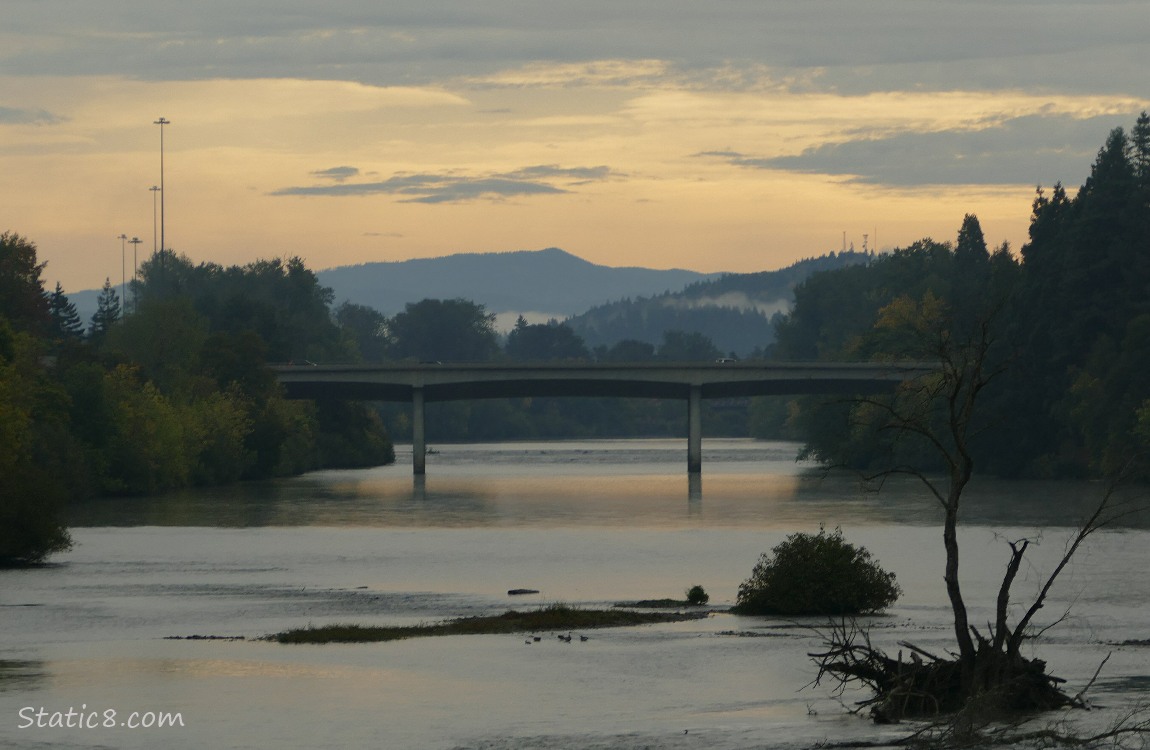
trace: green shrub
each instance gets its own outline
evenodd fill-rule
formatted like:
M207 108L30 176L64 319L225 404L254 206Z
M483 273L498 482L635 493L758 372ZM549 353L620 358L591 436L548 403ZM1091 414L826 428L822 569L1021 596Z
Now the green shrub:
M701 606L709 603L709 596L701 585L694 585L686 591L686 600L690 605Z
M829 534L822 528L817 534L794 533L772 550L772 554L763 554L747 580L740 585L734 613L754 615L846 615L879 611L893 603L901 593L894 574L884 571L865 549L845 542L840 528Z
M0 506L0 568L25 566L40 563L51 554L69 550L72 546L72 540L57 508L45 499L46 490L43 483L24 487L22 492L9 494L14 484L22 484L22 477L13 482L7 476L4 481L0 481L0 495L4 495L4 502Z

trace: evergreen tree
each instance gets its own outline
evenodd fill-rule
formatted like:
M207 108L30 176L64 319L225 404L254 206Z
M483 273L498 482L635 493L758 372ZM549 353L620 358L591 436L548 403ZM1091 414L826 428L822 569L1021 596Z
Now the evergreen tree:
M1135 172L1143 191L1150 190L1150 115L1144 110L1137 120L1130 137L1133 163Z
M954 249L926 240L877 259L867 266L813 275L795 289L795 305L778 326L778 356L793 359L841 359L897 356L899 335L886 330L881 337L870 332L879 309L901 298L938 311L948 341L986 340L988 358L1007 369L979 398L999 420L969 445L983 470L1006 476L1056 476L1109 473L1150 449L1150 398L1150 348L1144 344L1150 328L1150 121L1144 112L1128 136L1120 127L1110 132L1085 183L1072 198L1059 183L1049 193L1039 189L1033 203L1028 243L1022 247L1020 265L1004 245L990 255L976 217L965 217ZM838 404L820 405L803 398L791 422L801 432L810 455L858 467L873 463L876 433Z
M68 297L64 293L61 285L58 281L54 291L49 297L49 305L54 335L62 339L78 339L82 337L84 329L82 322L74 304L69 301Z
M967 264L976 264L990 259L984 235L977 216L970 214L966 214L958 234L955 249L955 259L960 265Z
M985 292L990 270L990 256L979 221L974 214L966 214L958 234L954 252L951 297L951 309L954 320L955 333L961 336L969 334L971 326L976 325L980 315L981 300Z
M96 342L101 342L111 327L121 318L121 308L119 298L107 277L97 301L97 311L93 314L89 328L89 338Z

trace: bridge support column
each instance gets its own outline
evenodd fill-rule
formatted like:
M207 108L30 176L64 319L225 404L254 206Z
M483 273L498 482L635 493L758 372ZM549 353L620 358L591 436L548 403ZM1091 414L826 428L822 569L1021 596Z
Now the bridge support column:
M701 444L701 385L691 385L689 388L688 405L688 474L700 474L702 461Z
M415 386L412 393L412 429L413 451L413 474L421 477L426 471L426 447L425 424L424 395L422 387Z

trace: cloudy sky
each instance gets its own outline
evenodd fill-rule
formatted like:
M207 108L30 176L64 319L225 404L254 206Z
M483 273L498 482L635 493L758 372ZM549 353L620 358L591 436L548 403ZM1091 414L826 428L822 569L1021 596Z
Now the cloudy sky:
M890 248L927 236L952 240L965 213L977 213L990 243L1023 244L1035 185L1080 185L1109 130L1129 126L1148 104L1146 71L1150 2L943 0L458 0L3 0L0 19L0 227L36 242L48 281L74 291L121 277L121 234L140 237L140 257L152 252L160 170L160 116L170 121L164 128L164 232L167 246L200 262L243 263L262 257L300 255L315 269L360 262L557 246L597 263L720 271L763 271L852 243Z

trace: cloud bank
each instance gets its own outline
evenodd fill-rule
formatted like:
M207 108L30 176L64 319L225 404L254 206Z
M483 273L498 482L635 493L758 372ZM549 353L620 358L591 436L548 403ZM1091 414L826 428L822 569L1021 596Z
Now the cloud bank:
M337 180L337 184L288 187L271 192L275 196L315 196L342 197L384 194L400 196L401 202L433 204L467 202L481 199L498 200L523 196L564 194L570 191L553 183L565 180L577 185L607 179L612 173L607 166L566 168L555 165L535 165L507 173L490 175L424 174L396 175L386 180L370 182L344 182L348 178L358 175L359 170L353 167L340 167L316 171L313 175Z
M1032 115L1010 119L984 128L927 132L900 132L871 135L861 134L858 139L817 145L794 155L762 157L731 151L700 152L697 156L720 160L741 168L820 174L842 177L857 183L897 187L979 184L1052 184L1070 175L1085 174L1099 147L1101 135L1116 127L1130 127L1129 117L1111 115L1081 119L1063 115Z
M448 0L344 0L330 4L298 0L198 0L122 0L94 3L41 0L5 8L5 30L0 33L6 71L18 75L112 75L162 80L280 77L353 80L374 85L419 85L449 77L482 75L544 62L573 63L600 60L646 60L678 72L758 64L789 76L798 71L817 71L823 88L846 93L920 87L940 89L1031 87L1084 92L1130 91L1125 81L1145 64L1145 30L1150 27L1150 4L1139 2L935 0L931 2L831 0L803 4L782 0L702 4L689 0L574 0L540 3L505 0L465 3Z

